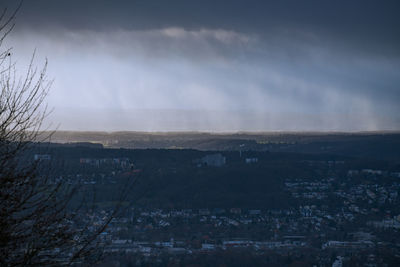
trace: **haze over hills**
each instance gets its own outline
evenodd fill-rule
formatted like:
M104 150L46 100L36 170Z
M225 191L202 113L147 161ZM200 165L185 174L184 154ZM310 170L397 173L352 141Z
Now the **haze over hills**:
M107 131L184 132L192 131L203 132L277 132L297 132L324 131L347 132L395 130L400 129L400 116L396 114L374 114L369 111L351 110L343 110L336 113L332 111L320 111L316 112L300 110L282 110L282 107L271 110L258 110L254 107L244 108L239 107L227 109L221 103L221 107L198 109L160 108L142 109L138 108L114 109L73 107L69 108L57 107L48 119L49 122L60 122L59 130L74 131ZM212 102L215 96L211 95L202 102ZM271 109L272 104L262 103ZM249 105L256 105L254 101L250 101ZM294 105L281 104L286 107Z
M261 151L334 154L375 157L393 156L400 157L400 133L396 132L368 132L352 133L330 132L326 133L322 132L272 132L268 133L264 132L213 133L199 132L76 132L58 131L53 134L50 141L56 143L77 143L84 142L100 144L108 148L151 149L188 149L207 150L230 151L246 151L250 150Z

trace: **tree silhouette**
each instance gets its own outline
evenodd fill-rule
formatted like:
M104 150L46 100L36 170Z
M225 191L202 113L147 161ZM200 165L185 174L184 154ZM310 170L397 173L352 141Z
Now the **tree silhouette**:
M0 174L0 266L55 265L68 265L96 260L101 252L99 234L103 232L118 211L118 205L112 212L96 223L80 209L68 209L71 200L75 198L79 186L69 186L61 180L55 183L41 172L42 164L40 160L34 160L29 152L40 142L49 140L52 134L43 134L43 121L49 113L45 101L52 82L46 78L47 60L42 68L38 69L34 64L34 52L25 75L19 76L12 60L12 48L3 48L5 38L13 29L16 15L20 6L10 13L5 8L0 15ZM121 197L125 196L127 192L121 192Z

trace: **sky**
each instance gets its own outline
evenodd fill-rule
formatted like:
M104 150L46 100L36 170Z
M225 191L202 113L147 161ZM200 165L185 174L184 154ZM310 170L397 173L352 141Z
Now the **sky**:
M15 27L0 48L12 47L12 57L22 76L35 49L35 64L39 67L48 59L47 78L54 80L46 103L53 109L48 119L61 130L134 131L363 131L400 130L400 1L329 1L321 0L287 1L222 0L182 1L95 1L71 0L67 1L38 0L24 2L15 19ZM15 8L17 1L1 0L0 8Z

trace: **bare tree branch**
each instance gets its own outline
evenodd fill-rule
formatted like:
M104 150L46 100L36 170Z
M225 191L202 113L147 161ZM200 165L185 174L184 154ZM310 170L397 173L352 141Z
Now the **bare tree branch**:
M56 183L51 183L46 175L40 172L42 162L33 160L27 156L30 149L39 141L50 140L52 132L43 135L43 123L49 112L45 101L52 83L46 78L47 64L47 59L41 69L35 66L35 51L32 56L25 75L19 76L11 55L12 48L2 48L3 41L13 29L16 16L22 4L22 0L17 8L8 16L7 8L0 13L0 183L0 266L55 265L71 265L77 262L91 258L99 251L98 235L106 229L108 225L121 209L120 203L94 230L89 230L94 222L90 220L83 220L77 216L83 204L73 211L69 210L68 206L79 190L79 183L75 186L69 186L62 180ZM129 186L127 185L121 193L121 200L127 196ZM97 195L93 194L93 203Z

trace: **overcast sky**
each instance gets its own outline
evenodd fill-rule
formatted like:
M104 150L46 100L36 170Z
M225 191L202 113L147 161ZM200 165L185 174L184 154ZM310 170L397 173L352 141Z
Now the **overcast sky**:
M40 66L48 58L48 77L55 79L47 101L54 109L50 120L64 130L132 130L155 131L197 130L206 131L251 131L286 130L329 131L400 130L400 1L284 1L205 1L91 1L73 0L65 1L37 0L24 2L17 16L15 28L1 48L13 47L12 57L22 73L34 49L37 51L36 64ZM15 8L15 1L1 1L0 7Z

